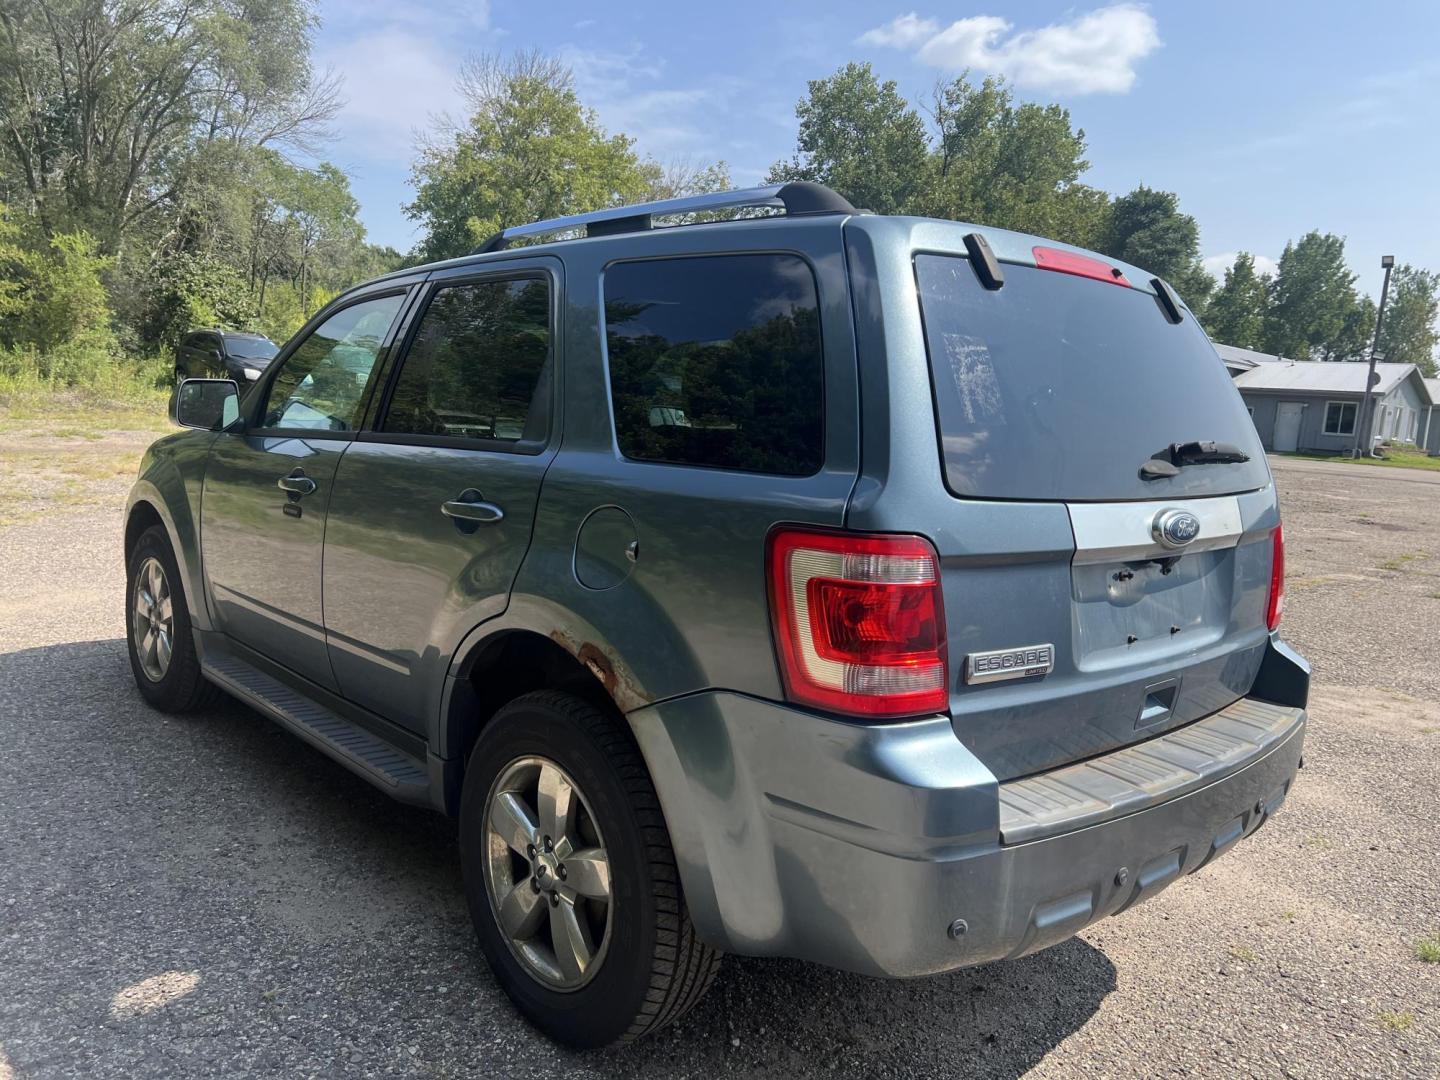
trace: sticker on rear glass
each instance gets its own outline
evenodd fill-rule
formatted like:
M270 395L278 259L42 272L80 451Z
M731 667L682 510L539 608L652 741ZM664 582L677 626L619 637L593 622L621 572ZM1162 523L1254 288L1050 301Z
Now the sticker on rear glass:
M967 654L964 680L968 684L979 684L1012 679L1044 676L1054 670L1054 652L1053 643Z

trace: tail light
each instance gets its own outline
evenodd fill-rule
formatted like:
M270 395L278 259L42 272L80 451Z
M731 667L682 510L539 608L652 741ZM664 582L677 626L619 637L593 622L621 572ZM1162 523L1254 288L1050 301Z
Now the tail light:
M1284 606L1284 567L1285 563L1283 531L1282 526L1277 526L1273 534L1272 543L1273 547L1271 577L1267 610L1267 623L1269 630L1274 631L1278 629L1282 618Z
M771 534L767 556L771 612L787 694L791 701L860 716L904 716L943 711L948 707L948 682L944 624L938 558L932 546L921 537L780 529Z
M1099 259L1053 248L1037 246L1031 249L1038 269L1050 270L1128 287L1130 284L1121 270Z

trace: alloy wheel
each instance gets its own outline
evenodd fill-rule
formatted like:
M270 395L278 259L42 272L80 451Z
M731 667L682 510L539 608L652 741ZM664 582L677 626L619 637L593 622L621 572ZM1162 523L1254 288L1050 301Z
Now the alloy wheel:
M131 627L132 638L141 669L150 681L159 682L164 678L169 668L173 650L174 615L170 587L163 567L156 557L150 556L142 563L136 576L133 590Z
M505 942L530 975L550 990L573 991L585 985L599 969L610 941L612 894L608 856L598 824L583 792L568 773L550 759L531 755L511 762L492 784L485 811L486 849L484 877L491 907Z

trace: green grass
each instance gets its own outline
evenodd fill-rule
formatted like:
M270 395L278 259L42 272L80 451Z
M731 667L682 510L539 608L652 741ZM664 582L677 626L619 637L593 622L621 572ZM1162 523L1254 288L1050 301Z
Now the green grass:
M1347 456L1310 453L1290 453L1281 456L1306 460L1336 462L1348 465L1364 465L1414 469L1429 471L1440 471L1440 457L1430 457L1422 451L1387 448L1385 452L1387 456L1383 459L1364 456L1358 459L1352 459Z
M1232 958L1243 963L1252 963L1256 962L1258 958L1256 953L1247 947L1240 945L1230 946L1229 951Z
M1414 954L1416 958L1425 963L1440 963L1440 932L1423 937L1414 943Z
M1409 1031L1414 1025L1415 1021L1415 1015L1407 1011L1397 1012L1382 1011L1376 1014L1376 1019L1385 1027L1392 1031L1401 1032Z
M1405 553L1379 564L1379 569L1391 571L1400 571L1410 562L1427 557L1425 553Z

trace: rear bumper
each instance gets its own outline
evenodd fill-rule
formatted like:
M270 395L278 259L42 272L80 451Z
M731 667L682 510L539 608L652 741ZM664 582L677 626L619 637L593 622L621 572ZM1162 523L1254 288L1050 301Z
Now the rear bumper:
M1214 859L1264 824L1286 798L1300 763L1306 720L1304 710L1248 701L1143 745L1154 754L1121 751L1089 763L1087 775L1065 770L1002 786L957 739L945 718L882 726L847 724L734 694L716 691L649 707L630 715L666 813L692 917L701 935L718 948L743 954L789 956L873 975L905 977L937 973L1036 951L1065 939L1096 919L1125 910Z

